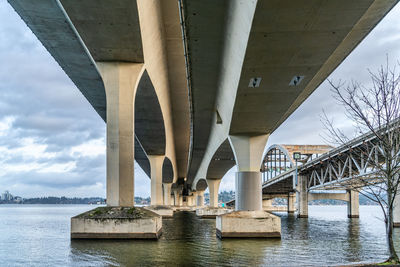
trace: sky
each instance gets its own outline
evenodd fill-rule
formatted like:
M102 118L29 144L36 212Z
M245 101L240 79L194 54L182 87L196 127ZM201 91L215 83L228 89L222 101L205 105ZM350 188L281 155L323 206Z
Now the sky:
M0 0L0 191L9 190L12 194L24 197L53 196L83 197L92 196L105 197L106 190L105 124L87 101L38 40L5 0ZM400 59L400 5L397 5L341 64L328 78L334 81L346 81L355 80L367 85L369 81L368 69L374 71L389 58L389 63L394 66ZM267 147L273 144L325 144L323 126L319 119L323 109L334 121L336 126L346 131L351 129L351 123L344 114L344 109L333 98L328 84L325 80L313 93L269 138ZM135 168L135 196L146 197L150 196L150 180L136 163ZM235 166L222 179L220 190L234 190Z

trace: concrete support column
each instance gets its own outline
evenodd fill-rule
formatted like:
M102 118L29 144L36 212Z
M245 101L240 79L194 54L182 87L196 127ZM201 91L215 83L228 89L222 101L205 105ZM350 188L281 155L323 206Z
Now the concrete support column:
M394 200L393 207L393 219L394 227L400 227L400 195L398 194L397 194Z
M177 206L179 205L179 192L176 190L173 191L174 195L174 205Z
M262 210L262 193L261 172L236 172L236 183L235 206L235 210Z
M289 193L288 195L287 204L288 206L287 207L288 213L294 213L296 208L295 209L296 194L294 193Z
M347 204L348 216L348 218L359 218L359 192L352 190L348 190L349 196L349 200Z
M162 174L162 170L164 158L164 156L159 156L149 155L148 158L150 163L151 175L151 205L163 205Z
M246 210L251 211L262 210L262 187L260 167L262 160L262 155L269 135L263 135L248 137L250 136L242 136L230 135L229 139L233 149L238 167L238 171L236 174L235 210Z
M197 191L196 205L199 207L205 206L204 205L204 191Z
M172 183L163 183L163 187L164 201L164 205L171 205L171 191Z
M301 218L308 218L308 194L307 183L308 181L307 176L302 175L298 175L298 191L299 191L297 195L298 213L298 217Z
M192 202L192 206L197 206L197 196L198 194L196 190L194 193L193 191Z
M106 162L107 170L107 206L134 206L134 110L135 94L139 78L143 71L143 64L111 62L96 62L97 66L102 78L106 92L107 112L107 158Z
M209 206L212 207L218 207L218 193L221 180L222 179L207 179L207 182L209 190Z
M183 198L182 194L179 194L178 203L179 206L183 206Z
M189 201L190 205L188 205L192 207L196 206L196 202L197 194L195 193L194 192L192 196L190 196L190 203Z

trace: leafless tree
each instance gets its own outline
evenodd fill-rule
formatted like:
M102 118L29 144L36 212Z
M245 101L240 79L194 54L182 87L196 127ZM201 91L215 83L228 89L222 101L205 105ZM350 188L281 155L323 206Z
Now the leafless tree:
M347 83L340 81L336 83L329 81L334 98L345 108L347 118L353 121L355 132L363 137L362 145L358 145L357 148L349 147L349 149L360 149L355 154L360 156L363 162L368 165L368 175L360 175L343 185L346 189L358 191L373 201L379 204L383 211L386 228L386 235L390 257L389 262L399 263L399 259L395 250L393 240L394 214L395 198L399 194L400 154L400 75L395 66L390 68L388 59L386 65L382 66L375 72L368 71L372 82L365 86L355 81ZM334 122L323 112L322 121L327 131L327 136L338 145L349 146L350 140L344 132L334 126Z

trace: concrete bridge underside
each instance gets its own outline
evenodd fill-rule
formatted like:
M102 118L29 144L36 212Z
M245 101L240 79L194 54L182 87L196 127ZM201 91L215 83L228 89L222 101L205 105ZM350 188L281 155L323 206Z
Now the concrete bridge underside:
M233 236L228 222L240 218L251 221L254 216L270 216L262 212L262 192L260 168L266 143L270 134L307 98L363 39L398 1L394 0L362 0L346 1L300 0L294 6L291 0L179 0L122 0L111 3L106 0L7 0L107 124L107 197L109 206L133 206L134 158L151 179L151 198L154 205L171 204L170 196L174 195L175 205L180 205L183 194L194 204L193 198L200 199L207 185L217 195L220 179L232 166L237 165L236 190L236 214L217 219L219 236ZM276 183L272 193L289 193L290 180ZM277 231L261 234L276 236Z

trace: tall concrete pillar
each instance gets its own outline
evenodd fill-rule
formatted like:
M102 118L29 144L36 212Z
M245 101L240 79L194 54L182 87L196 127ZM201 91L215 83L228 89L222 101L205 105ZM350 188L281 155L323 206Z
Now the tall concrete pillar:
M179 201L178 198L179 200L179 196L177 192L178 191L173 191L174 197L174 206L177 206Z
M249 136L236 136L231 135L229 138L235 157L238 168L236 175L236 183L235 206L236 211L216 216L216 233L219 238L230 237L259 237L263 238L268 237L281 237L281 221L279 217L269 212L263 210L262 204L262 185L260 168L262 161L262 155L269 135Z
M194 193L193 191L192 200L192 206L197 206L197 196L198 194L196 190Z
M207 179L207 182L209 190L209 206L212 207L218 207L218 193L221 180L222 179Z
M298 175L298 194L297 200L298 208L298 217L301 218L307 218L308 216L308 194L307 183L308 181L307 176L302 175Z
M205 206L204 205L204 191L197 191L196 205L199 207Z
M189 200L189 206L195 206L196 205L195 198L195 194L194 194L190 196L188 196Z
M171 205L171 191L172 183L163 183L163 187L164 201L164 205Z
M179 194L178 202L178 206L183 206L183 198L182 194Z
M143 64L110 62L98 62L96 63L104 83L106 93L107 111L107 155L106 159L107 173L107 206L134 206L134 108L136 88L137 81L143 71Z
M162 174L162 169L164 158L164 156L154 155L149 155L148 158L150 163L151 175L151 205L163 205Z
M287 204L288 206L287 207L288 213L294 213L296 208L295 207L296 194L294 193L289 193L288 195Z
M236 179L235 210L247 210L249 211L262 210L262 187L260 167L262 160L262 155L269 135L251 136L253 137L245 136L237 136L231 135L229 139L234 151L235 156L238 167L238 171L236 174Z
M347 203L348 218L359 218L359 192L352 190L348 190L349 196L349 200Z
M178 190L174 190L173 192L174 196L174 204L175 206L179 206L179 202L180 194Z

